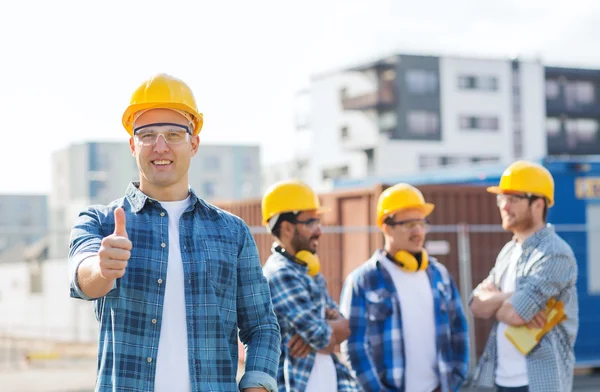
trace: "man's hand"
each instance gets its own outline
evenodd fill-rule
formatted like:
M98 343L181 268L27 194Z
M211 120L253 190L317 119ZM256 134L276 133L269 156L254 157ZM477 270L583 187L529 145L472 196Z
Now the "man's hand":
M500 291L493 282L488 280L483 282L475 289L472 302L471 302L470 307L471 311L475 317L485 319L491 318L498 312L504 301L510 297L513 293L505 293Z
M102 278L111 281L121 277L125 274L126 269L132 247L132 243L128 238L126 230L126 222L124 209L120 207L114 210L115 226L115 230L113 234L103 238L98 254L98 260L97 271Z
M312 349L298 334L295 334L290 340L287 345L290 350L290 356L298 358L302 358L309 354Z
M341 317L341 314L335 309L326 309L325 314L326 312L326 320L336 320Z
M114 233L102 239L100 248L97 255L85 258L79 265L77 269L77 280L80 287L84 294L92 298L99 298L105 296L112 288L116 279L122 277L125 273L130 254L132 248L132 244L127 235L126 228L125 214L123 208L120 207L114 210L115 224L115 229Z
M526 324L528 328L543 328L546 323L547 319L546 320L545 310L542 310L535 315L530 322Z

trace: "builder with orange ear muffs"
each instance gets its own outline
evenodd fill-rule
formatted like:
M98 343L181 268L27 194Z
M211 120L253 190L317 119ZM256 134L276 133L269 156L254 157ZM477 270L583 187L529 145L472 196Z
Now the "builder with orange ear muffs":
M356 378L365 392L434 392L456 392L466 378L468 367L468 341L467 324L458 290L451 275L443 265L428 255L424 247L425 238L428 228L427 218L434 209L434 205L426 202L418 189L408 184L400 183L385 190L379 197L377 207L377 223L384 236L384 248L376 250L371 258L347 276L342 292L340 308L342 313L350 321L350 337L341 346L342 352L350 364Z
M348 321L340 315L338 306L329 295L324 277L320 272L320 262L316 253L321 233L321 214L329 210L320 205L318 197L308 185L296 180L289 180L274 184L266 192L262 201L263 223L274 237L272 252L265 264L263 270L270 286L272 302L280 327L282 345L277 380L279 392L359 392L360 388L345 365L340 362L334 352L335 346L346 339L349 333Z

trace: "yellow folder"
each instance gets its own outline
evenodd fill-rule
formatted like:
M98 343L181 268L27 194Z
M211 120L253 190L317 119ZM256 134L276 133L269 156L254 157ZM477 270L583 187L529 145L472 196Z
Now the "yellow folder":
M504 333L507 338L522 354L527 355L539 342L546 333L559 323L567 319L564 313L564 306L562 302L551 298L547 303L545 311L546 319L546 323L543 328L529 328L526 326L509 326Z

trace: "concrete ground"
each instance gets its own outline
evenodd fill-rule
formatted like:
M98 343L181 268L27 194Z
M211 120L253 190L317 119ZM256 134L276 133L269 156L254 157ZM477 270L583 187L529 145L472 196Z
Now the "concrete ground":
M55 362L44 365L33 365L28 368L14 369L0 369L0 388L2 392L93 392L95 377L95 362L87 360L82 362L61 363ZM600 375L596 374L576 376L574 392L600 392ZM490 391L489 389L461 389L461 392L481 392Z

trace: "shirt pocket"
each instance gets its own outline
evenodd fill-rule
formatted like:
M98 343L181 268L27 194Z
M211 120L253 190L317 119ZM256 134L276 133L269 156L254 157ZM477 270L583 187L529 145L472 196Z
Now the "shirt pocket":
M379 323L384 321L393 314L393 305L391 296L386 292L379 290L366 292L366 308L367 318L369 322Z
M208 276L211 283L219 295L224 297L231 298L235 296L237 291L237 246L233 242L225 240L217 240L215 241L204 241L204 251L206 255L208 271Z

